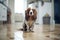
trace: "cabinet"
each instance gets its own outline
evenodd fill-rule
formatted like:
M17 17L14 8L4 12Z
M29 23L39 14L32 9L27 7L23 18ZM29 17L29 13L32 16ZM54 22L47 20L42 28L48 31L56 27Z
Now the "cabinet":
M43 24L50 24L50 17L43 17Z
M0 21L7 21L7 8L5 6L0 3Z

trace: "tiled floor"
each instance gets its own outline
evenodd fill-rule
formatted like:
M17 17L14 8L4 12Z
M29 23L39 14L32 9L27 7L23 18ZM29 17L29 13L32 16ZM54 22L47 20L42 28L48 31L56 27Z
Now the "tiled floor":
M52 25L36 25L35 23L34 32L24 32L23 35L24 40L60 40L60 25L54 25L56 26ZM22 23L17 23L13 24L10 24L0 25L0 40L14 40L14 32L19 31L18 29L22 28Z

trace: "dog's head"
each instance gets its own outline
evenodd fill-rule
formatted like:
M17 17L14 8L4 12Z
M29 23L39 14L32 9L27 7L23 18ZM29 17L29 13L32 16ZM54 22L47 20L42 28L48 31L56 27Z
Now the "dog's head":
M36 9L28 8L29 9L25 10L25 19L28 20L36 20L37 16L37 12Z

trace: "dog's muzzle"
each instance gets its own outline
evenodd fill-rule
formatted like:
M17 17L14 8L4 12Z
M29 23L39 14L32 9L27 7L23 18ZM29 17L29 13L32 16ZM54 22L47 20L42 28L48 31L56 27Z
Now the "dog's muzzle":
M32 12L29 13L32 15Z
M32 16L34 15L32 10L30 10L29 15Z

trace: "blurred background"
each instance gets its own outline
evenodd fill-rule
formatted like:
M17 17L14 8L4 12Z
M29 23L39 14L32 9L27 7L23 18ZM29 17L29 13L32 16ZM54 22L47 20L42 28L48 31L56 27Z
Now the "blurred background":
M0 0L0 40L14 40L14 33L16 32L21 28L23 28L23 24L25 19L25 10L30 7L35 8L37 11L37 19L34 25L35 26L34 29L34 33L23 33L23 36L24 40L60 40L60 31L59 33L60 29L60 7L59 3L60 5L60 0Z

